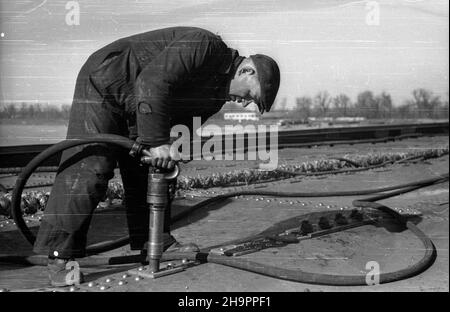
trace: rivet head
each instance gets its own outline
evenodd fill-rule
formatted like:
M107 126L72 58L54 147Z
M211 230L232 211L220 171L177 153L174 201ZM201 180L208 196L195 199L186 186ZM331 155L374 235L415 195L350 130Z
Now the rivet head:
M141 278L138 276L136 276L134 280L136 281L140 281Z
M144 269L144 267L142 266L138 268L138 271L143 271Z
M111 278L107 278L105 281L106 283L110 283L111 282Z
M53 254L56 258L59 254L58 251L54 251Z
M101 290L105 290L106 288L106 286L102 285L102 287L101 285L99 289Z
M4 288L0 288L0 292L8 292L8 289Z
M120 286L121 286L125 284L125 282L121 280L118 282L119 287Z
M95 283L93 282L89 282L87 286L90 287L96 286L95 285Z
M76 287L72 286L69 288L70 293L71 292L73 292L77 290Z
M124 279L128 277L128 274L124 274L123 273L122 278L124 278Z
M189 261L186 259L182 259L182 263L185 264Z

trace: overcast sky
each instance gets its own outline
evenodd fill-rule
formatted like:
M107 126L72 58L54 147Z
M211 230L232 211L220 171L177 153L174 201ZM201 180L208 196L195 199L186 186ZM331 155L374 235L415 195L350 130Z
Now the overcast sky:
M286 97L289 106L293 106L295 97L304 95L313 96L319 91L326 90L332 95L344 92L354 99L358 93L367 89L378 93L384 91L391 93L396 105L409 98L413 88L424 87L448 100L449 68L449 43L448 0L381 0L377 1L307 0L139 0L135 1L113 0L79 0L80 14L79 25L67 25L66 18L72 7L66 8L68 1L56 0L44 0L14 1L0 0L0 101L48 101L55 104L70 103L78 71L89 55L106 44L119 38L145 31L169 26L182 25L203 27L221 35L228 45L239 50L242 55L265 53L274 57L280 64L282 80L278 100Z

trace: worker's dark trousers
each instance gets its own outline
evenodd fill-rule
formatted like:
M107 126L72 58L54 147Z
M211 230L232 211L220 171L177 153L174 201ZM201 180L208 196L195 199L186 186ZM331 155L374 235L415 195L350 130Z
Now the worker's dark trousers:
M34 251L39 254L45 254L62 258L84 257L87 240L87 234L94 209L105 196L109 181L114 175L114 170L118 161L125 192L124 198L127 211L127 217L132 249L141 249L148 238L148 209L146 205L147 177L148 169L139 165L138 161L131 158L125 150L100 144L93 144L75 147L65 151L62 156L59 169L48 201L34 247ZM78 75L68 128L67 139L87 137L101 133L114 134L125 136L129 135L127 120L119 109L115 110L111 103L93 87L88 78L87 64ZM169 233L170 212L168 208L165 217L165 233ZM113 227L110 232L115 232Z

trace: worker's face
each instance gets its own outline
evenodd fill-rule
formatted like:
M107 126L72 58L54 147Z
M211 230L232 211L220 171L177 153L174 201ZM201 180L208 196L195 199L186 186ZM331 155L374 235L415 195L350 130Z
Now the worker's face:
M246 107L252 103L255 103L259 108L260 98L261 92L257 74L256 69L251 59L245 59L241 64L238 69L235 75L230 84L230 91L229 93L231 100L242 104L243 107Z

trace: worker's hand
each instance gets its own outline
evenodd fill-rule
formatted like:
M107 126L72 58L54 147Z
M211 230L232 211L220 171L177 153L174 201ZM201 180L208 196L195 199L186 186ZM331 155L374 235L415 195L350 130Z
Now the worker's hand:
M176 162L180 157L178 153L175 149L171 149L171 144L166 144L160 146L149 149L150 156L152 160L151 161L151 166L159 168L172 170L175 166Z

